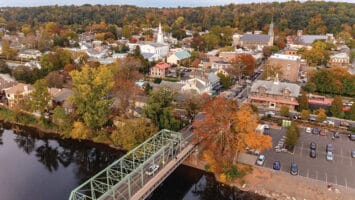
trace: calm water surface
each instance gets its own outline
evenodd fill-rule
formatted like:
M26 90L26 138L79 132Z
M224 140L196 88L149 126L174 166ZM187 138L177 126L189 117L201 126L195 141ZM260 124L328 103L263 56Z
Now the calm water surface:
M123 153L103 145L99 145L88 142L81 142L73 140L54 139L44 135L30 131L26 133L16 134L11 130L6 129L0 132L0 200L67 200L72 189L73 189L118 158L123 155ZM199 170L184 166L180 166L151 196L149 200L198 200L251 199L256 200L264 198L229 187L216 182L212 175Z

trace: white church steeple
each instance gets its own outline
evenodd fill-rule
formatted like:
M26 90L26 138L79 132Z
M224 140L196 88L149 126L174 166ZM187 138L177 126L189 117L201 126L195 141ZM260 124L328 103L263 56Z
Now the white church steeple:
M163 33L162 30L161 23L159 23L159 27L157 37L157 43L164 43Z

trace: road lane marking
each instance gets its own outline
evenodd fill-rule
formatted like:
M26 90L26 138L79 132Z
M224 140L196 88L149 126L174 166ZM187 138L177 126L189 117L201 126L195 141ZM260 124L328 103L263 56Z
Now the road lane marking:
M328 182L327 179L327 173L325 173L326 183Z
M335 183L338 184L337 181L337 176L335 174Z
M345 176L345 186L347 189L347 178Z

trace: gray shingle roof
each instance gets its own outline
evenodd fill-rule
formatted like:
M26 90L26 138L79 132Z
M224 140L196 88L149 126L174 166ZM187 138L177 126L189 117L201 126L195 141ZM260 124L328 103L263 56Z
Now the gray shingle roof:
M269 35L259 34L244 34L240 39L241 41L250 42L265 42L265 43L269 42L270 38L270 36Z
M314 44L312 43L316 40L327 40L328 36L324 35L303 35L299 37L296 41L296 43L303 44Z
M284 89L288 89L290 92L290 96L294 97L298 97L300 94L300 86L296 84L292 83L280 82L277 84L274 83L274 81L270 81L259 80L255 81L251 88L251 92L258 92L259 87L261 86L265 88L266 88L266 92L267 94L280 95L283 93Z

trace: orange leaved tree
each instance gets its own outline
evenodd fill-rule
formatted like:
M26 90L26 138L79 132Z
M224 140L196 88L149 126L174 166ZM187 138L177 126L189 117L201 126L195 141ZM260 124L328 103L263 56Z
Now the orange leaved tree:
M254 133L258 121L258 117L247 104L243 105L239 108L236 102L219 96L206 103L202 109L203 116L201 119L193 121L194 131L201 138L201 142L205 150L203 154L204 159L210 166L211 171L218 173L222 171L225 166L229 166L233 164L238 153L239 152L243 152L247 147L258 150L260 151L271 147L271 137Z

